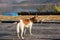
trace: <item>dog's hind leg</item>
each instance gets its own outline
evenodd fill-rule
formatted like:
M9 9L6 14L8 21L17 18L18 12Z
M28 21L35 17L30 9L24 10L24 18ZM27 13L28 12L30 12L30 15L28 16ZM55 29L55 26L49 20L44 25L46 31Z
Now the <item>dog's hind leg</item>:
M22 26L21 29L21 35L22 39L24 39L23 35L24 31L24 26Z
M24 36L26 33L26 29L24 29Z
M17 35L20 40L19 32L20 28L19 23L18 22L17 27Z
M19 40L20 38L19 33L17 33Z
M30 30L30 35L32 35L32 22L30 25L29 32Z

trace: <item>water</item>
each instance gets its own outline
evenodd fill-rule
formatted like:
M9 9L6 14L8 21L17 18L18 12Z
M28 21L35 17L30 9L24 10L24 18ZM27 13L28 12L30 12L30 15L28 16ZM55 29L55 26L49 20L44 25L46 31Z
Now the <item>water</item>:
M59 39L60 37L60 24L53 24L55 23L51 24L46 24L34 23L32 28L32 32L34 34L32 35L33 36L29 35L28 31L27 34L25 36L25 40L52 40ZM17 40L18 40L17 34L16 31L16 24L10 23L0 23L0 36L1 34L0 39L3 40L14 40L12 39Z

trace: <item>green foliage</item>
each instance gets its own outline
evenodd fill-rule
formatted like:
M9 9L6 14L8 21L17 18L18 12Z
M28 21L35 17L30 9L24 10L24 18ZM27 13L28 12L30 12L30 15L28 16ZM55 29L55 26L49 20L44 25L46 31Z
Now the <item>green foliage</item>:
M55 6L54 9L54 11L59 12L60 12L60 6Z
M42 8L40 7L36 9L38 10L36 11L41 12L42 10Z

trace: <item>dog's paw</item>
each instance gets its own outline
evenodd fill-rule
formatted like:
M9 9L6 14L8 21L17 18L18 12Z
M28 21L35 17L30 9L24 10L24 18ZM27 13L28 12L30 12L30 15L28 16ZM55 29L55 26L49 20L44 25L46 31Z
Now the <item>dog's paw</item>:
M24 39L24 37L21 38Z
M32 36L34 34L31 33L30 35Z

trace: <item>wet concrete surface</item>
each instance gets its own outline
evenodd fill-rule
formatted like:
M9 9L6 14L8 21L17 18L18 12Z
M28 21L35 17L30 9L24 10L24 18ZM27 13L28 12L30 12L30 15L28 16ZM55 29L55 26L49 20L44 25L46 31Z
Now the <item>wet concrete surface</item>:
M24 35L25 39L23 40L56 40L60 39L60 24L48 23L44 24L46 23L39 24L41 23L34 23L32 29L32 31L33 35L29 35L29 31L28 30L25 36ZM20 40L22 39L18 39L16 31L16 24L10 23L0 23L0 40Z

